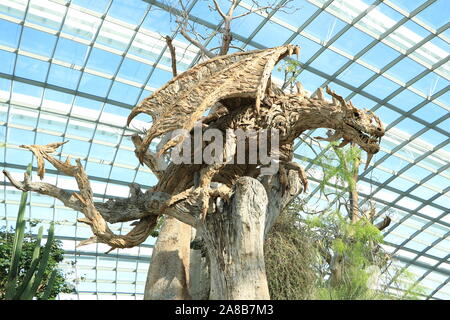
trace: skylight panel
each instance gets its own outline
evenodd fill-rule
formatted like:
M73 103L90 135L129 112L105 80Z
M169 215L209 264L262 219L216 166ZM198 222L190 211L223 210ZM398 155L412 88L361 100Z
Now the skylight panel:
M415 236L414 239L415 240L429 246L433 245L433 243L437 241L439 244L440 240L439 237L434 236L427 232L426 233L427 229L426 229L422 231ZM432 261L430 258L428 261Z
M10 93L11 81L7 79L0 78L0 101L5 101L9 100L10 96ZM6 113L7 111L4 104L0 103L0 121L2 121L2 122L6 120Z
M90 122L71 119L69 119L68 125L66 130L67 134L71 134L75 136L91 139L93 135L94 131L94 124L90 123Z
M46 0L30 0L26 20L27 21L49 28L56 30L59 30L60 26L62 22L66 11L66 7L52 1Z
M448 185L449 180L439 175L436 175L428 181L429 184L433 186L442 190L445 188L447 188L449 184Z
M232 26L232 30L236 30L240 35L246 38L250 36L259 25L264 21L263 17L255 13L251 13L241 18L234 20L231 25ZM235 14L236 16L249 11L238 5L235 10Z
M403 245L403 247L413 249L419 251L423 251L428 245L428 244L416 239L417 238L413 238Z
M348 30L335 41L333 45L334 46L348 53L353 56L354 56L371 43L374 39L366 34L353 27Z
M92 40L96 34L101 21L96 17L89 14L70 7L66 16L65 22L62 31L69 34L88 40Z
M98 124L96 130L95 134L93 139L98 143L102 142L101 143L112 147L116 147L116 145L120 142L122 134L122 130L118 128L113 128L110 126L102 124Z
M422 186L417 186L413 191L412 189L411 194L424 200L425 201L429 199L435 195L437 193L427 188Z
M150 11L145 18L141 26L141 30L143 28L147 30L151 30L154 32L160 33L162 35L167 35L172 33L173 25L171 22L170 14L167 11L157 8L155 6L150 9Z
M135 105L138 101L137 101L141 92L141 89L133 86L116 81L115 81L112 86L111 90L108 96L108 98L112 100L121 102L126 103L131 105Z
M105 73L109 75L114 75L116 72L121 62L122 57L103 50L97 48L93 48L90 53L88 61L85 67Z
M422 66L407 57L406 57L397 63L385 72L392 75L398 79L406 83L426 69Z
M300 26L319 9L317 7L311 4L306 0L294 0L288 4L288 9L284 10L278 10L274 16L288 23L293 26Z
M446 107L448 111L449 110L450 102L450 86L447 86L445 93L444 93L438 97L437 98L438 101L443 103Z
M99 33L98 37L96 41L99 43L118 50L123 51L127 48L131 40L135 33L135 31L125 27L109 21L104 21Z
M152 87L159 88L173 78L173 76L171 72L165 71L158 68L154 68L152 75L152 76L147 84L147 85Z
M389 80L382 76L378 76L378 77L363 88L364 91L380 99L384 99L395 91L400 87L399 85Z
M20 107L11 105L9 110L9 114L8 125L15 124L22 126L27 126L31 128L31 130L35 128L38 115L38 112L34 110L27 110Z
M418 0L414 1L408 0L389 0L389 1L403 9L409 12L411 12L424 3L427 0Z
M46 89L45 91L42 105L42 109L54 112L54 113L67 114L70 112L71 104L73 99L73 95L62 92L56 90Z
M156 37L152 36L146 34L138 33L133 41L129 51L131 53L152 62L155 62L159 56L162 49L166 44L164 40L160 36Z
M424 65L429 67L447 58L449 54L439 46L434 44L434 42L439 43L439 39L435 39L426 43L416 50L412 52L410 56L419 60ZM449 66L444 64L443 70L442 70L444 78L449 79L450 77Z
M7 46L11 48L16 48L18 45L20 35L21 31L21 26L17 24L1 19L0 20L0 44L3 45Z
M130 24L137 25L142 19L146 11L150 5L144 1L139 1L119 0L114 0L111 5L108 11L108 15L112 17L126 22Z
M402 110L407 111L411 110L424 100L419 96L411 91L406 89L407 90L403 90L394 97L393 98L389 100L389 102L397 107ZM418 127L415 126L409 129L411 134Z
M305 70L300 74L299 79L305 89L312 93L313 92L325 82L325 79L315 74Z
M131 181L131 180L135 175L135 171L134 169L132 170L124 168L122 168L114 166L112 169L110 177L110 179L114 179L124 181Z
M93 10L101 14L103 14L111 1L112 0L94 0L96 1L88 0L72 0L71 2L74 4L81 6L90 10Z
M136 168L138 164L138 162L136 158L134 156L134 152L127 150L119 149L117 152L116 156L115 161L122 164Z
M317 37L321 42L325 43L335 36L337 32L338 32L347 24L342 21L334 16L324 11L318 16L307 26L306 25L305 31Z
M42 88L31 85L17 81L13 81L13 84L11 98L11 102L26 106L35 107L39 106L41 102L42 93L44 92Z
M13 163L17 165L27 166L31 162L32 158L30 154L27 154L26 150L7 147L5 155L5 161L8 163ZM26 143L31 140L32 142L34 138L34 132L30 132L29 130L25 130L12 128L8 128L8 143L11 144L20 145ZM11 136L17 134L22 136L18 139L16 139ZM17 214L17 209L14 214L15 218Z
M64 38L60 37L57 44L56 49L54 53L54 58L60 60L67 62L71 64L80 66L84 65L85 60L89 51L89 47L79 42Z
M271 21L268 21L255 36L253 40L259 43L263 43L266 47L273 47L282 45L290 38L293 33L289 30Z
M108 92L111 85L111 80L101 77L93 75L87 73L83 73L80 83L79 88L80 91L98 96L98 97L102 97L106 96L107 92Z
M118 73L118 77L125 78L125 79L142 83L147 79L151 71L152 67L146 64L128 58L124 58Z
M1 50L0 51L0 61L2 61L2 63L0 63L0 73L12 74L14 66L14 62L16 58L16 54L9 52ZM0 86L0 91L1 89L1 84Z
M389 62L393 60L399 56L398 52L382 43L378 43L366 53L361 57L361 59L373 65L379 69L381 69L386 66Z
M436 298L444 300L450 300L450 285L446 284L448 285L442 288L442 289L435 293L433 297Z
M439 28L448 22L448 12L450 12L450 2L443 0L437 1L432 4L426 8L417 15L420 20L422 20L435 29Z
M350 60L330 50L326 50L320 54L310 65L315 68L328 74L333 74L345 64ZM340 92L341 95L345 95L344 93Z
M381 2L376 8L372 10L359 21L358 21L356 25L361 27L366 28L371 32L378 36L383 34L390 29L400 20L402 16L398 13Z
M99 159L102 159L93 155L88 158L88 160L89 160L86 165L86 171L90 174L88 175L94 177L99 178L108 179L110 172L111 166L107 164L98 163ZM91 150L91 154L94 150L94 154L98 156L98 150L99 146L95 144L92 144ZM107 157L112 158L112 151L108 151ZM121 197L125 197L124 195L120 195ZM107 150L106 147L105 150ZM108 163L110 162L109 160Z
M39 31L25 26L23 31L20 45L20 49L40 55L47 57L51 57L53 52L56 41L56 37L45 32Z
M375 73L368 69L358 64L354 63L353 62L350 66L341 73L339 75L336 79L342 80L348 83L351 83L353 86L358 87L362 85L364 83L371 77L375 74ZM351 100L355 103L355 99ZM358 107L362 107L364 106L359 105L358 106ZM365 105L364 108L369 108Z
M414 183L400 177L397 177L387 184L392 187L401 191L405 191L415 185ZM404 206L412 209L412 207L408 205L409 206Z
M51 135L50 130L45 130L45 133L41 131L37 131L36 134L36 138L34 142L36 144L41 145L45 145L50 143L59 142L63 142L63 136L62 138L61 130L54 132L55 133Z
M81 75L81 71L54 64L52 64L49 73L47 81L48 83L56 85L56 86L68 88L74 90L77 88Z
M39 118L39 122L37 127L47 132L52 131L54 131L54 133L58 134L58 137L54 136L52 136L50 140L47 139L46 141L42 140L41 143L35 143L38 144L45 145L49 143L57 142L61 141L60 135L65 131L65 129L67 122L67 118L65 117L56 117L56 116L44 113L41 113L41 117ZM50 141L52 139L55 141Z
M365 3L361 1L334 1L326 8L330 11L335 11L346 20L349 21L353 20L355 18L365 10L367 10L369 6ZM324 5L327 1L325 0L313 0L309 2L314 2L317 6Z
M216 10L212 1L198 0L189 12L192 16L201 18L207 21L212 24L216 25L221 22L221 18L219 14ZM228 1L223 1L219 0L218 3L224 12L229 8L230 4ZM189 8L194 1L184 1L185 8ZM152 9L151 13L155 10Z
M419 80L412 84L412 87L419 89L422 92L428 97L430 97L437 92L441 91L449 85L449 82L440 76L433 72L431 72L426 75L420 78Z
M446 136L436 131L437 130L430 129L419 136L420 139L429 143L432 145L439 145L443 143L447 140L449 139L448 135ZM440 151L445 151L446 146L442 146Z
M129 194L129 190L128 186L125 186L110 184L107 185L106 193L109 195L121 197L125 197Z
M24 16L25 11L27 6L27 0L5 0L0 3L0 12L9 16L22 19Z

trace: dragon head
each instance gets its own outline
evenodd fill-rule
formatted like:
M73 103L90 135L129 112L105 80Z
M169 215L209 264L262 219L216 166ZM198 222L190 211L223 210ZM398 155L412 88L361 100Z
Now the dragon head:
M380 150L380 145L381 137L384 136L385 132L383 125L379 118L371 111L365 109L363 110L356 108L351 101L347 102L344 98L338 95L327 87L326 92L333 97L333 103L341 108L343 117L341 123L334 128L334 132L328 134L328 138L317 138L329 141L335 141L343 139L338 147L342 147L349 143L355 143L360 146L363 150L367 152L366 170L374 154Z

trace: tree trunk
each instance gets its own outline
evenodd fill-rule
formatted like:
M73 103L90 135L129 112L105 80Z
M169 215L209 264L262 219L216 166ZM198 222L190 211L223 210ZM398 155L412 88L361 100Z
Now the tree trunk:
M193 300L209 300L210 285L210 281L209 260L205 252L203 244L203 240L199 231L196 231L196 229L192 228L194 230L193 234L194 242L196 242L192 248L191 246L190 265L190 271L189 292Z
M263 246L264 242L265 219L268 207L268 200L265 188L258 180L248 177L242 177L235 183L235 194L230 204L224 207L223 213L215 212L208 215L205 223L201 228L202 236L204 240L210 262L210 299L243 300L241 299L257 300L270 299L269 294L265 269Z
M207 215L205 223L196 230L195 240L203 242L204 249L190 249L191 235L191 227L171 217L167 217L159 236L153 253L146 285L144 299L194 299L199 300L208 299L269 299L263 249L264 239L281 211L303 190L298 173L294 170L289 170L287 177L287 185L281 185L279 175L264 178L261 182L249 177L242 177L236 183L233 197L228 205L216 206L215 211ZM188 212L191 207L187 206L180 211Z
M191 298L188 291L189 275L189 256L190 254L189 245L191 238L191 227L188 225L174 218L167 216L162 228L154 249L148 273L144 296L144 300L186 300Z

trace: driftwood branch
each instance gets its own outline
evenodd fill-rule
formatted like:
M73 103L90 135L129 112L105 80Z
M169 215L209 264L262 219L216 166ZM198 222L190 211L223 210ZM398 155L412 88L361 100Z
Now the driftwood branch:
M171 55L171 61L173 77L176 77L177 75L176 56L175 48L172 42L172 38L171 37L167 35L165 38L165 39Z
M180 32L186 40L187 40L192 44L199 48L202 53L209 58L212 58L216 56L215 54L210 51L205 47L198 41L194 39L182 28L181 27Z
M159 180L166 169L167 169L168 165L164 160L163 156L157 156L157 154L147 149L143 156L143 162L152 172ZM131 139L135 147L135 154L139 150L142 144L143 140L138 134L131 135Z
M304 182L306 177L303 171L291 168L283 169L280 168L281 173L273 176L265 176L261 181L266 190L268 198L268 211L266 216L265 225L264 236L265 238L274 224L279 214L301 193L306 191L307 186ZM286 169L287 173L283 173Z
M86 217L78 219L78 221L89 225L95 236L80 242L79 246L99 242L108 244L112 249L134 247L145 241L155 226L159 215L163 212L187 224L194 226L198 224L198 219L194 218L195 214L200 215L199 205L197 199L193 197L167 208L166 204L171 195L161 192L154 192L150 189L144 195L137 184L130 185L131 197L126 199L109 200L105 203L93 202L93 193L87 176L78 158L75 165L71 165L69 157L64 163L49 155L64 143L53 143L45 146L36 145L22 146L24 148L31 150L37 158L38 166L38 174L42 180L45 172L44 160L49 161L58 171L75 178L79 189L79 193L66 191L51 184L42 182L32 182L30 178L26 173L22 182L15 180L9 172L5 170L3 172L13 186L22 191L32 191L53 197L63 202L65 206L83 213ZM109 228L106 222L117 222L135 220L140 219L133 224L134 228L127 235L116 235Z
M218 12L222 17L222 18L226 19L227 16L224 14L220 6L216 0L213 0L215 7Z
M383 221L380 222L375 225L375 227L379 229L381 231L388 227L389 226L391 222L391 218L387 216L387 217L384 218Z
M157 197L148 191L145 194L141 192L139 185L132 183L130 186L131 197L122 199L110 199L105 202L95 202L94 204L101 216L109 223L127 222L140 219L153 214L157 214L157 209L162 206L165 198L169 198L169 194L165 197L161 196ZM3 170L4 174L14 187L25 192L34 192L52 197L59 200L68 208L82 212L83 205L74 192L67 191L49 183L41 182L32 182L28 174L24 172L24 181L16 181L8 171ZM159 207L154 204L155 201L160 203Z

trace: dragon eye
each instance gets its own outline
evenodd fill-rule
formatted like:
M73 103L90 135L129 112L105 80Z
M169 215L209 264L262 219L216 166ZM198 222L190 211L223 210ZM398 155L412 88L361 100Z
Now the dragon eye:
M359 118L360 116L359 112L355 111L354 114L355 117Z

